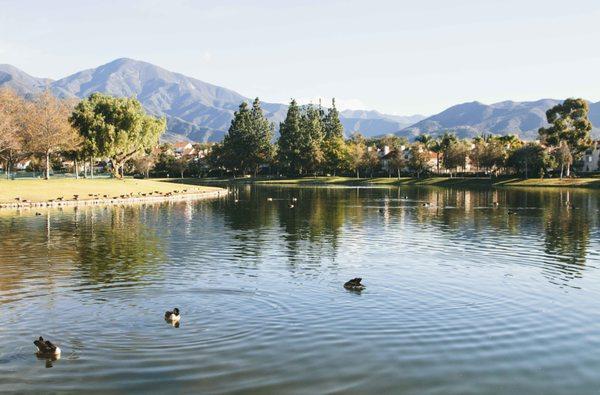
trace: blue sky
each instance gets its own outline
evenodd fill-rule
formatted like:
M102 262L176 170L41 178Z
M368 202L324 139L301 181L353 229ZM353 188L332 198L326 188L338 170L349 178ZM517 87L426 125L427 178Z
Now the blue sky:
M178 0L114 1L53 1L0 0L0 62L14 65L35 76L59 78L85 68L95 67L119 57L129 57L150 62L174 71L235 90L249 97L259 96L263 101L286 102L293 97L305 102L335 96L342 107L374 109L393 114L436 113L453 104L476 100L488 103L506 100L529 100L575 96L600 101L600 51L596 48L600 35L600 0L582 0L571 2L549 0L539 1L528 0L480 1L469 0L369 1L252 1L231 0L209 1Z

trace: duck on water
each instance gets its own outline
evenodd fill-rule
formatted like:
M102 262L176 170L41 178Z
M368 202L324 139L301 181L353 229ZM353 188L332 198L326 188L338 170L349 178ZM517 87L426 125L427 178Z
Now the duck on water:
M59 358L61 353L61 349L48 340L44 340L41 335L38 339L33 342L37 349L36 354L38 357L49 358Z

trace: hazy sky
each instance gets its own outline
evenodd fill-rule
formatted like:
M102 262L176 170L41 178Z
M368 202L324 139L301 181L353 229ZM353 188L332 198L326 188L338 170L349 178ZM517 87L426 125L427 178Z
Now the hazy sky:
M492 0L330 1L253 1L231 0L208 1L178 0L116 1L0 0L0 62L14 65L35 76L57 78L122 57L139 59L267 101L286 102L292 97L305 101L318 97L336 97L341 107L374 109L393 114L432 114L456 103L476 100L488 103L505 100L529 100L578 96L600 101L600 0L561 1L547 0Z

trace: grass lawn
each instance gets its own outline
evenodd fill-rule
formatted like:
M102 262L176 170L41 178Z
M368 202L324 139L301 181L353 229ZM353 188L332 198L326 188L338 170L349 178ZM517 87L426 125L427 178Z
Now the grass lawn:
M0 179L0 203L13 203L17 197L33 202L41 202L62 197L66 200L71 200L76 193L80 200L91 199L87 194L94 194L116 196L132 193L146 193L154 191L169 192L182 189L181 185L173 184L174 179L155 179L151 180L133 179L126 179L122 180L112 179L52 179L48 180L34 179L22 179L12 180ZM194 192L218 190L217 188L193 185L184 187L189 193Z
M568 187L591 188L600 188L600 178L577 178L569 179L547 178L543 179L535 178L525 180L517 178L495 180L493 181L489 178L457 177L453 178L445 177L431 177L418 179L409 177L395 178L364 178L342 177L302 177L304 178L255 181L258 183L273 184L314 185L349 185L353 186L382 185L425 185L455 187L489 187L493 186L510 187L514 186L521 187Z

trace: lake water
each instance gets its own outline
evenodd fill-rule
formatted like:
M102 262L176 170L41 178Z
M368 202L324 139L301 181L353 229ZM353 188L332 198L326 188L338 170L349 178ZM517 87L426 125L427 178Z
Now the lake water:
M463 190L428 188L344 188L244 186L222 200L140 206L53 210L43 214L0 212L0 392L67 392L71 391L139 393L366 394L398 393L417 394L596 394L600 386L600 192L557 190ZM32 342L39 334L56 342L63 350L59 361L37 360ZM359 275L367 287L361 294L344 290L343 282ZM163 320L164 311L177 306L183 314L177 329ZM288 207L291 197L299 198L293 209Z

